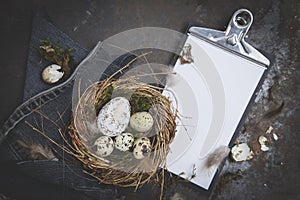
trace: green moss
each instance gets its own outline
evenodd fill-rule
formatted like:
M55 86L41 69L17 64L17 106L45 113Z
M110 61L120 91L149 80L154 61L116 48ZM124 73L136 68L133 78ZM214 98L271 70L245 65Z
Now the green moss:
M152 101L154 100L136 93L134 93L130 96L129 100L131 107L131 114L144 111L148 112L152 106L154 101ZM115 97L116 96L121 97L128 98L128 94L130 94L130 92L123 90L114 90L113 86L108 86L103 92L101 96L98 100L99 104L98 102L95 106L95 110L96 108L97 112L109 101L111 100L112 96L113 93Z
M64 72L68 75L70 74L70 68L75 67L76 63L75 59L71 54L73 51L73 49L69 48L63 49L60 45L56 45L52 44L48 38L46 38L40 40L39 52L41 56L44 60L48 61L54 64L56 64L62 67Z
M131 97L129 101L130 101L131 109L132 114L137 112L141 112L146 111L148 112L150 108L151 108L153 104L153 100L150 99L150 98L139 95L134 93Z
M105 104L109 101L111 100L113 91L114 90L113 85L112 87L111 85L107 87L103 92L101 96L98 100L99 104L98 102L95 106L96 111L99 112L99 111L103 106Z

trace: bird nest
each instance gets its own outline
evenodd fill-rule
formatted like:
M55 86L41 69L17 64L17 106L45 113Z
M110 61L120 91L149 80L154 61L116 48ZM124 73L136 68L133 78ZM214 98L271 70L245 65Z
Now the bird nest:
M81 96L74 112L74 118L70 127L69 133L73 147L68 150L87 168L86 172L97 179L102 183L123 186L139 186L149 181L156 174L158 169L165 167L166 157L169 151L169 145L175 137L175 133L177 112L172 106L170 99L162 94L162 88L149 84L143 83L131 78L119 79L113 79L109 78L99 82L95 83L88 87ZM99 156L95 148L95 141L104 134L99 131L99 123L96 118L103 107L116 97L121 97L127 99L131 108L130 113L131 117L134 113L141 112L149 112L153 118L153 124L150 130L145 133L141 133L132 129L129 124L124 132L133 134L135 142L139 138L144 137L148 138L151 144L151 150L144 155L142 159L137 159L133 153L133 146L127 151L120 151L115 148L109 156ZM115 141L114 135L111 140Z

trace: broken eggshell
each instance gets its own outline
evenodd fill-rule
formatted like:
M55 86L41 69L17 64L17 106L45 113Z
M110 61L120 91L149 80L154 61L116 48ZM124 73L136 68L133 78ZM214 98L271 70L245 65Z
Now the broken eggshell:
M270 148L266 146L266 142L268 141L266 137L264 136L260 136L258 140L259 143L261 147L262 152L263 151L268 151L269 149Z
M253 151L250 150L249 146L245 143L240 143L242 144L238 144L232 147L231 151L231 155L234 160L239 162L240 161L244 161L252 159L254 154Z
M153 118L151 114L147 112L138 112L134 114L130 117L130 125L135 131L140 132L145 132L149 131L152 127L154 122Z
M271 126L270 125L266 131L266 134L270 134L273 130L274 128Z
M151 150L152 149L150 140L146 137L140 137L142 138L138 138L134 143L133 148L134 148L133 150L133 154L136 159L143 159L146 155L146 154L150 152Z
M42 74L42 78L46 83L50 83L50 84L58 82L62 77L63 77L64 73L61 66L54 64L48 66L43 70Z
M119 135L115 138L115 147L121 151L128 151L133 145L134 140L134 136L130 133L123 133Z
M279 138L277 134L273 133L273 138L276 142Z
M106 104L103 107L100 111L97 118L97 122L99 130L105 135L112 137L121 134L125 130L128 125L130 118L130 110L131 110L129 102L126 98L122 97L117 97L112 99Z
M112 139L113 138L111 138L107 136L102 136L100 137L95 141L94 145L96 148L96 155L100 156L101 157L105 157L109 155L113 152L114 148L114 143Z

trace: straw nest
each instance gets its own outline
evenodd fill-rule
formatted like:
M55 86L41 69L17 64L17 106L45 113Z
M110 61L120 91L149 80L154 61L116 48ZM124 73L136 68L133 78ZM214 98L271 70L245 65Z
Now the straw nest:
M86 172L97 179L102 183L109 184L113 184L121 186L138 186L147 182L157 174L158 169L164 168L167 154L169 150L169 145L172 141L175 135L175 131L176 125L175 120L177 116L176 110L172 107L170 99L161 94L162 88L140 82L136 80L128 78L115 80L109 78L103 81L95 83L88 87L82 95L78 103L74 114L74 118L70 128L69 134L72 141L72 154L86 166ZM147 136L150 140L152 148L151 152L143 159L136 159L130 151L127 152L115 151L110 155L106 157L98 157L93 149L93 145L97 137L101 136L101 133L95 133L97 128L95 124L95 120L102 107L114 97L124 97L128 99L131 106L131 114L141 111L147 111L152 114L154 121L151 131ZM134 133L136 139L138 133Z

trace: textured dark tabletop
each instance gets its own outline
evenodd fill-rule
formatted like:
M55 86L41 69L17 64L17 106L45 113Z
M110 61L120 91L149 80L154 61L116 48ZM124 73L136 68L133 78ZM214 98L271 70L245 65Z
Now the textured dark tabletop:
M300 185L300 137L300 63L298 50L300 49L300 2L296 0L282 1L277 0L245 1L240 0L224 1L207 0L203 1L158 1L97 1L93 0L45 1L32 0L24 1L13 0L1 3L0 10L0 40L1 48L0 59L1 63L0 68L0 124L1 126L10 114L23 100L23 93L26 67L33 16L39 9L44 9L53 23L85 49L91 50L98 41L102 41L115 34L128 29L147 26L156 26L168 28L184 32L190 23L220 30L224 30L232 14L239 8L247 8L254 14L254 20L247 41L270 56L272 64L261 90L247 116L245 124L235 137L241 142L247 142L255 152L254 160L240 163L233 162L228 159L210 191L204 197L212 199L300 199L299 189ZM181 183L170 187L168 193L169 199L198 199L204 192L193 184ZM270 142L270 152L260 152L257 139L269 126L273 126L279 140ZM279 107L283 101L285 103L281 111L269 117L264 117L265 114ZM128 196L128 198L139 199L148 192Z

